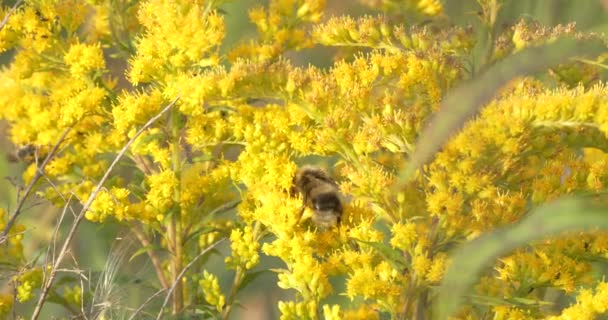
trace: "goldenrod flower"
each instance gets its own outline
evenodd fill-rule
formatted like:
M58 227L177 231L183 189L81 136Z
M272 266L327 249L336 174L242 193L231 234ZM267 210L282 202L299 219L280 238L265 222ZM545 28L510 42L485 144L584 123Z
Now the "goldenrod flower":
M101 49L100 44L90 45L77 43L71 46L70 47L64 58L65 62L69 67L73 76L82 76L87 73L105 68L105 61Z
M34 268L24 272L16 277L15 278L18 284L17 289L17 300L22 303L28 301L33 298L33 290L38 289L42 282L42 277L43 277L41 268Z
M221 292L217 276L206 271L203 272L203 279L199 280L199 284L201 287L204 295L204 299L213 306L215 306L218 311L222 310L225 304L225 296Z
M9 294L0 294L0 316L8 318L10 316L12 308L13 308L14 299L13 295Z
M230 236L232 253L231 256L226 258L226 262L228 266L233 268L242 267L246 269L250 269L256 266L259 261L259 256L258 252L259 248L259 244L254 236L252 228L249 226L245 226L242 231L238 229L233 230Z

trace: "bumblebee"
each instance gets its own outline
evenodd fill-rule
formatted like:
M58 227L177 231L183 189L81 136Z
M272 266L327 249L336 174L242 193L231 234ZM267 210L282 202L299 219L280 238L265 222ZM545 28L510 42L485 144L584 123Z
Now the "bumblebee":
M303 204L300 213L301 217L307 207L313 210L312 221L319 229L324 230L330 228L339 224L343 210L342 198L338 184L321 168L307 165L302 167L297 171L293 180L293 190L301 194L303 199Z
M7 160L10 162L23 162L29 164L34 162L37 149L34 145L29 144L20 147L7 155Z

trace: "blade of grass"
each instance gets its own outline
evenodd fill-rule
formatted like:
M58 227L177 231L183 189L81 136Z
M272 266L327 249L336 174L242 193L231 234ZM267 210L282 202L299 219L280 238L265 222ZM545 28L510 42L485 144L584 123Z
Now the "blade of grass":
M442 103L440 109L423 131L416 144L415 150L406 166L401 169L397 186L402 187L413 175L418 168L427 163L448 139L453 134L459 130L465 122L476 114L480 108L492 100L499 89L513 79L517 77L537 73L564 62L571 58L597 55L606 50L606 46L601 41L585 41L564 37L543 46L526 48L498 62L477 78L455 89L446 96Z
M608 229L608 208L594 206L588 198L564 198L537 208L517 224L488 233L464 245L454 253L452 263L448 269L439 289L435 311L436 319L445 319L459 308L467 294L483 272L499 257L503 256L517 248L536 241L568 231L577 231L593 229Z

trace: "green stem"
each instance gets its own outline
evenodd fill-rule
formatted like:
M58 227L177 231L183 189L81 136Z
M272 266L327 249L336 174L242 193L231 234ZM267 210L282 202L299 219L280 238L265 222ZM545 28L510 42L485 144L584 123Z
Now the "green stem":
M232 310L232 308L238 289L240 286L242 281L243 281L245 274L243 268L239 267L238 266L235 276L231 290L227 303L222 315L222 319L225 320L229 319L230 314Z
M173 253L171 265L172 279L176 285L173 296L172 307L172 312L175 316L183 309L184 303L184 287L179 275L183 267L183 239L184 239L181 215L181 210L179 205L180 201L180 189L178 185L174 192L174 208L175 212L172 214L169 229L170 242L173 249L172 252ZM172 169L177 178L181 176L180 146L180 113L174 110L171 114L172 142L170 147L172 156Z

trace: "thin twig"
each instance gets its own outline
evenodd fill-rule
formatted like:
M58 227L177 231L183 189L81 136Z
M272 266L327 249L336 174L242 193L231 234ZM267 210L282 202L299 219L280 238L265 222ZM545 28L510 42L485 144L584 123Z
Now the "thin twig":
M46 266L49 262L49 257L52 259L51 264L54 264L54 261L56 249L57 238L59 230L66 215L68 208L73 212L71 205L72 194L67 200L55 226L51 240L51 244L48 246L44 264ZM46 277L47 273L43 271L43 279L42 283L46 282ZM45 269L42 270L45 271Z
M222 213L235 208L241 203L241 199L223 204L217 207L208 214L211 216L212 216L216 214Z
M10 315L11 313L11 319L17 319L16 312L16 308L14 307L18 304L17 293L17 286L16 279L12 279L14 280L11 280L12 288L12 292L13 294L12 299L13 297L13 302L11 305L11 310Z
M40 313L55 277L59 265L62 261L74 236L77 229L85 214L90 208L94 200L109 177L112 171L117 164L137 138L174 105L180 97L178 96L155 116L148 121L143 127L139 129L136 133L125 145L117 155L93 191L75 219L59 253L53 265L48 278L44 283L37 303L31 318L33 320L37 319Z
M139 306L129 318L128 320L133 320L137 314L143 310L143 308L157 296L166 291L168 289L162 288L147 299L143 304Z
M29 195L32 191L36 183L43 175L44 170L46 166L55 155L57 150L62 142L64 141L71 128L67 128L60 137L57 143L53 147L41 165L37 168L33 178L31 180L26 189L24 193L19 200L17 205L5 227L0 237L0 244L4 243L7 240L10 230L16 221L17 217L19 216L22 211L21 210L25 202Z
M160 319L163 313L163 310L167 304L175 288L187 270L201 257L227 238L222 238L209 246L199 254L183 268L174 281L168 292L157 316L156 320Z
M77 269L75 270L70 269L68 270L63 271L66 272L74 272L78 274L79 276L80 285L81 290L80 295L81 293L80 307L81 317L85 320L89 320L85 312L84 307L84 283L83 279L89 281L85 275L84 274L84 270L81 269L76 258L72 255L71 255L73 262ZM60 273L61 269L57 271Z
M159 258L152 249L146 251L155 269L158 278L163 288L166 289L170 286L163 272L164 270L161 262ZM133 225L132 230L142 245L143 247L147 247L151 246L151 242L146 236L143 230L142 231L138 225Z
M11 8L10 10L6 15L0 24L0 29L1 31L8 22L9 17L15 12L17 8L23 1L24 0L19 0L15 2L15 3Z

